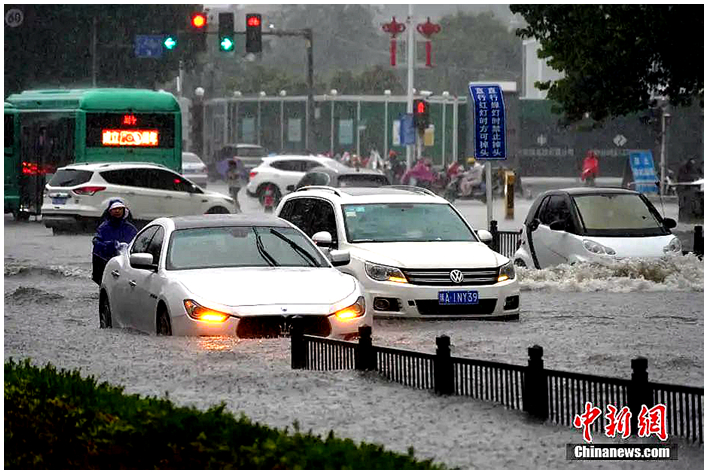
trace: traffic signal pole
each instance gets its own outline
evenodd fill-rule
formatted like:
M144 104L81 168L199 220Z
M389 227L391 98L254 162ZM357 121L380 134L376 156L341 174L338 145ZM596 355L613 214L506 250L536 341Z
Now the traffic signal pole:
M413 94L414 72L414 48L415 46L414 41L413 20L413 5L409 4L408 8L407 29L408 34L407 49L408 49L407 54L408 58L407 63L407 104L406 109L408 114L413 115ZM413 156L417 147L417 143L414 145L406 145L406 156L407 170L412 167ZM416 143L418 140L418 135L416 132Z

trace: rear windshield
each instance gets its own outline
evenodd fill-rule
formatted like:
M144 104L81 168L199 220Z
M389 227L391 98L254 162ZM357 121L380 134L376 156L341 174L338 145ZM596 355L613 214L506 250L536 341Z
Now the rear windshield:
M66 169L61 169L56 171L56 172L51 179L48 184L54 187L67 187L79 185L89 181L93 175L93 171Z
M266 150L262 148L254 147L248 148L238 148L236 152L238 157L264 157L266 154Z
M196 155L192 154L183 154L182 157L183 162L185 162L203 164L202 160Z
M339 175L338 182L340 187L376 187L390 184L390 183L387 177L382 175L357 175Z

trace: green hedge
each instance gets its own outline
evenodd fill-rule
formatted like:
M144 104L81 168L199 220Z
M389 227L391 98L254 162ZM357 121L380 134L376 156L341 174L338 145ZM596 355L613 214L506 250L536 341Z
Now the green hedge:
M319 469L445 469L445 465L414 459L412 447L407 455L385 451L382 446L364 443L358 445L350 439L336 439L331 431L326 439L310 434L300 433L296 424L294 433L270 428L250 421L243 414L238 419L226 410L224 402L205 411L177 406L166 399L123 394L123 387L115 387L105 383L97 384L93 377L83 378L78 371L58 370L50 364L42 368L35 367L27 360L17 363L11 359L5 362L5 426L4 465L7 469Z

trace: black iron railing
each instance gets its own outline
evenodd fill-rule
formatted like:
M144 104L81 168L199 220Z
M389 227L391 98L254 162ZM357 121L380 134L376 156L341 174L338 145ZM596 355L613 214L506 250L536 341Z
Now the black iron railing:
M490 223L490 228L489 230L492 235L492 243L490 247L495 251L509 258L512 258L517 249L519 239L521 235L521 231L507 231L498 229L498 225L496 220L492 220Z
M442 336L436 337L436 354L430 354L372 345L371 328L367 326L360 328L358 343L301 334L303 329L295 325L291 332L292 369L343 370L352 369L374 371L391 381L419 389L432 390L441 395L460 395L499 403L509 408L522 410L539 419L552 421L558 424L572 426L576 415L582 415L588 402L606 414L608 404L613 406L619 411L626 406L632 414L632 431L637 432L639 415L643 406L650 408L662 403L666 408L666 428L669 435L681 437L693 442L703 443L703 388L648 382L648 360L641 357L631 360L632 374L631 380L545 369L543 365L543 350L539 345L528 348L528 366L454 357L450 355L450 337ZM589 426L593 432L604 430L610 420L605 416L600 416Z

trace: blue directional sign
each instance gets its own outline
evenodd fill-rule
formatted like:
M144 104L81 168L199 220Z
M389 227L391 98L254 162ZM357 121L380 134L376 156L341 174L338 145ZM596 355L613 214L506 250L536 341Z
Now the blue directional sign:
M658 179L655 172L653 156L651 150L633 150L629 152L630 166L634 175L635 190L644 193L658 193L658 187L656 183Z
M164 35L136 35L134 45L135 57L142 58L161 58L163 53L163 42L165 38Z
M402 114L400 117L400 141L401 145L414 145L416 142L416 131L414 125L414 119L412 114Z
M505 110L502 91L500 85L470 83L469 88L473 110L474 124L473 132L474 136L474 158L485 160L503 160L507 159L506 148L506 129Z

